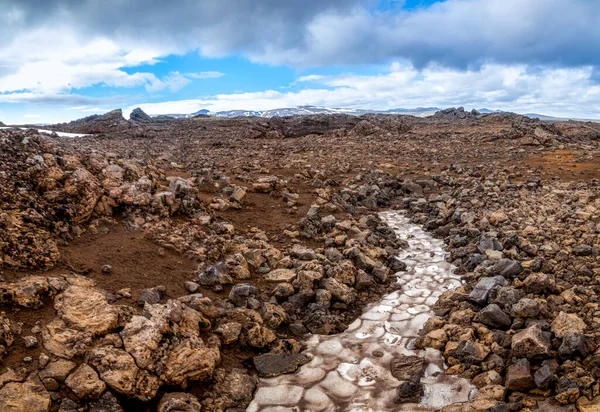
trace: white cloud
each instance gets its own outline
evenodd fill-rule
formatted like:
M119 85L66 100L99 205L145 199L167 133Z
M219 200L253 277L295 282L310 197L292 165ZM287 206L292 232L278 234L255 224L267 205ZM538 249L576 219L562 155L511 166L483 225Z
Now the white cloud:
M461 105L476 108L488 108L517 111L522 113L535 112L551 115L592 118L600 117L600 86L592 82L593 71L592 67L555 69L540 68L534 71L526 65L484 65L480 69L464 71L439 67L431 67L420 70L407 63L393 63L388 72L380 75L357 75L319 76L320 88L310 88L294 92L283 92L274 90L246 93L220 94L203 98L159 103L137 104L150 114L181 113L191 113L201 109L207 109L213 112L236 109L263 110L304 105L373 109L410 108L421 106L432 106L445 107Z
M26 114L22 117L27 118L39 118L42 116L38 114Z
M184 76L192 79L196 79L200 80L220 78L226 75L224 73L216 71L204 71L206 72L190 73L186 73Z

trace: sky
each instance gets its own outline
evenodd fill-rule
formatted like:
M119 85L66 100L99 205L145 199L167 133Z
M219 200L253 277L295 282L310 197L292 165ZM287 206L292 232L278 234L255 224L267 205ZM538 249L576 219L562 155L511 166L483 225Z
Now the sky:
M140 107L150 114L191 113L200 110L263 110L304 105L370 109L465 106L566 117L600 119L600 0L169 0L0 0L0 121L9 124L63 122L122 107L126 117L133 108Z

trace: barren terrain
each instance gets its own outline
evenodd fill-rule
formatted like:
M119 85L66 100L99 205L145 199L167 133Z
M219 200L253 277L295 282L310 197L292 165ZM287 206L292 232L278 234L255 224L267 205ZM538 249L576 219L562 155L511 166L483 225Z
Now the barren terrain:
M385 115L327 115L272 118L150 120L144 117L126 121L118 111L99 117L53 126L56 131L87 134L77 139L17 129L0 129L0 411L242 411L252 401L258 377L293 372L304 362L302 348L311 335L328 335L344 331L369 303L398 288L394 274L406 270L405 263L394 258L408 245L379 217L377 212L400 209L444 243L465 284L442 295L414 346L441 350L448 369L444 372L470 380L480 391L470 403L445 407L445 411L592 411L600 409L600 146L600 124L577 122L545 122L507 113L483 115L450 109L427 118ZM409 378L398 380L398 405L413 400L423 372L407 361ZM265 353L273 354L268 363L259 361Z

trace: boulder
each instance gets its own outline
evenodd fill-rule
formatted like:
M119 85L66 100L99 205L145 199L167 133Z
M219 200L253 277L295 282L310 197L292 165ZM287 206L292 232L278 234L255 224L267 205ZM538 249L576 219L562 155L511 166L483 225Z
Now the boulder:
M64 322L74 329L88 333L94 336L102 335L107 333L116 328L119 315L117 308L109 304L105 295L97 289L88 287L83 287L74 285L68 287L64 292L56 297L54 305L58 315L62 318Z

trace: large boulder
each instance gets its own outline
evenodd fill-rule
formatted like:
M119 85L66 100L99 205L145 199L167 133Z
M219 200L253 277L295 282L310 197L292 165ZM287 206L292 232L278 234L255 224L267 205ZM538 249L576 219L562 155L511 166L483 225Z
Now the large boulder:
M83 287L74 285L67 288L63 293L56 297L54 306L58 314L66 324L70 326L74 329L89 333L94 336L103 335L116 328L119 315L118 310L107 302L106 296L97 289L88 287Z

